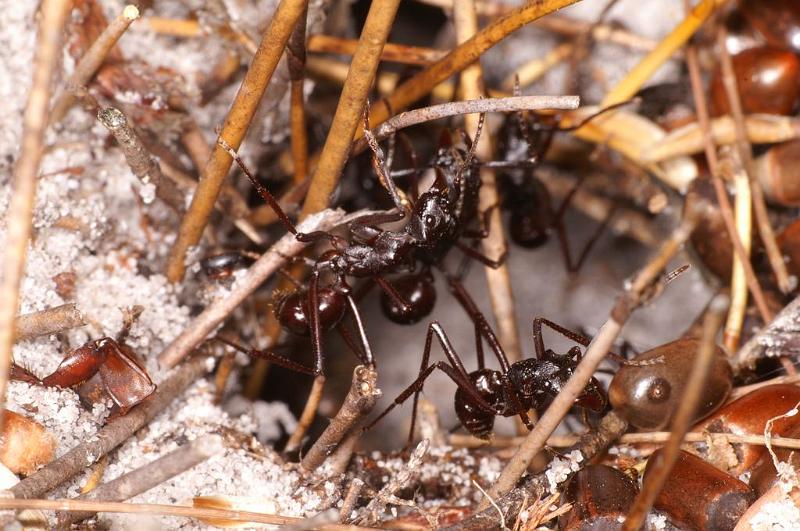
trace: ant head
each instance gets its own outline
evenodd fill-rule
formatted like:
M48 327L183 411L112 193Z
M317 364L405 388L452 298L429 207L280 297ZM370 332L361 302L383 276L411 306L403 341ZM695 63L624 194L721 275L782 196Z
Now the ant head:
M447 191L432 189L421 195L414 208L408 227L408 232L421 245L434 245L449 234L455 226L455 221L451 209L451 205L447 197Z
M310 335L310 322L308 308L308 294L306 290L294 292L284 297L277 305L275 311L276 316L281 325L295 335L306 336ZM323 287L318 290L318 301L317 305L321 330L326 331L335 327L343 319L346 308L346 295L341 292L330 287Z

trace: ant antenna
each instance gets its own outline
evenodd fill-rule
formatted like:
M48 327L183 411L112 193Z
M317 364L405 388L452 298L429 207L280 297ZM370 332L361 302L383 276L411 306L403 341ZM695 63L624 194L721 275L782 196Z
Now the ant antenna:
M394 182L390 177L386 167L384 154L369 126L369 119L370 105L368 100L365 105L365 109L363 117L364 123L364 135L373 154L372 161L372 166L377 176L379 181L388 192L397 208L406 213L410 212L411 208L410 202L406 196L396 186Z
M690 264L684 264L671 272L667 274L664 280L664 284L667 284L671 282L690 268Z

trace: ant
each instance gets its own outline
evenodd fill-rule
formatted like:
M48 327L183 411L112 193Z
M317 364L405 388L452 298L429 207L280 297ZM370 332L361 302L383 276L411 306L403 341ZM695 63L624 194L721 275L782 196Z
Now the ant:
M156 388L144 368L139 365L131 349L109 337L105 337L95 340L91 340L70 352L62 361L54 372L44 378L40 378L13 362L11 368L11 379L48 387L71 388L89 381L98 374L100 378L103 392L109 396L118 408L114 416L122 416L153 393Z
M527 415L528 410L544 411L570 378L582 357L581 349L575 345L564 355L545 348L542 336L542 325L546 326L585 347L589 344L590 340L542 317L535 318L532 325L536 357L519 361L511 364L485 317L457 279L449 278L450 289L474 322L476 338L477 370L468 372L441 325L435 321L429 325L419 373L415 381L402 392L366 429L370 429L393 409L414 395L409 444L413 436L418 398L426 379L437 369L448 375L458 386L454 398L455 410L462 425L474 436L483 439L490 438L496 416L510 417L518 415L530 430L533 426ZM575 405L587 410L602 412L608 404L607 395L598 381L593 377L582 393L576 398ZM483 339L487 342L500 365L500 370L486 369L482 343ZM430 364L430 353L434 334L448 359Z

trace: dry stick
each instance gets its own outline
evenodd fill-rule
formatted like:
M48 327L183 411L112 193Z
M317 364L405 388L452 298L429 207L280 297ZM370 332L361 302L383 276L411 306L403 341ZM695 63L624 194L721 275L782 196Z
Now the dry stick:
M526 470L534 456L543 448L548 438L573 406L576 397L580 395L609 350L632 311L651 295L647 291L660 275L670 259L677 253L681 246L689 237L696 223L696 211L688 208L681 223L675 228L670 237L661 247L657 255L653 258L640 270L627 288L617 299L610 315L588 347L583 358L568 381L539 420L532 431L528 434L518 450L506 466L499 478L489 491L489 496L495 499L510 491Z
M714 143L710 132L708 108L703 87L696 47L689 45L686 51L686 61L689 72L693 95L699 124L703 132L705 147L705 154L723 220L734 248L735 253L739 258L744 269L747 282L749 288L763 321L767 323L771 321L772 316L759 283L743 245L736 230L732 208L726 190L719 173L719 163Z
M347 434L358 428L372 409L381 393L377 386L377 373L373 368L359 365L354 370L351 387L342 406L329 425L303 458L300 466L307 471L312 471L320 466Z
M86 323L83 316L74 303L70 303L59 306L18 316L15 325L15 341L24 340L45 335L55 334L73 328L84 326Z
M307 0L281 0L238 91L218 138L223 140L235 150L240 147L290 36L297 22L307 8ZM167 277L172 282L179 282L184 277L186 252L198 243L207 224L223 182L232 164L232 159L219 142L215 142L213 152L203 171L191 204L182 221L178 236L169 256L167 267Z
M122 112L116 108L110 107L99 110L97 114L98 121L110 131L118 143L132 172L142 183L141 194L145 203L151 202L153 198L151 186L155 188L155 195L179 213L184 212L184 196L173 180L163 178L160 165L151 155Z
M306 69L311 76L321 80L330 82L340 86L344 85L349 71L349 63L342 60L338 60L331 58L326 58L315 56L311 56L307 58ZM384 71L379 73L375 80L375 89L377 93L384 96L390 94L398 84L399 74L395 72Z
M104 484L100 485L91 491L74 499L79 500L111 501L115 502L124 501L149 490L173 477L190 469L209 458L223 451L224 445L221 436L214 434L207 434L164 455L147 464ZM91 512L57 513L58 527L64 527L93 516Z
M353 478L342 502L340 510L339 523L345 523L349 521L352 513L365 485L364 481L358 478Z
M199 508L184 506L160 504L147 504L115 502L88 501L68 499L26 499L0 498L0 510L14 510L31 509L57 511L103 512L185 517L201 519L223 519L274 525L280 525L302 521L302 518L244 511L209 508ZM330 524L321 526L321 530L366 531L374 528L337 525Z
M359 41L358 49L354 55L348 73L330 129L301 212L301 219L327 207L331 196L339 181L340 174L349 154L353 137L359 122L362 118L369 91L372 87L383 47L387 39L399 5L399 0L373 0L370 7Z
M458 115L477 113L527 111L553 109L562 110L573 110L578 108L580 101L579 96L515 96L499 98L482 98L483 94L478 94L475 99L451 102L425 107L404 112L390 118L372 131L377 141L381 141L403 129L426 122ZM353 154L359 154L367 148L366 138L361 138L353 146Z
M582 464L589 463L595 457L603 452L628 429L628 423L612 411L604 416L596 430L581 436L579 442L570 449L580 451L583 458ZM500 498L494 498L496 506L501 510L507 520L513 520L524 507L531 496L536 496L540 493L548 491L552 480L547 478L547 470L530 477L524 481L522 485ZM493 507L487 507L464 520L445 529L452 531L478 531L497 528L497 510Z
M381 55L381 61L394 62L406 64L426 66L446 55L447 50L435 49L397 44L386 42ZM353 55L357 49L357 40L347 39L326 35L318 34L310 36L307 47L309 52L326 53L333 53L345 55Z
M385 100L373 106L371 113L371 121L374 126L383 122L391 115L389 108L395 111L401 110L428 94L434 87L454 74L459 72L474 62L484 53L513 32L533 21L557 10L577 2L578 0L545 0L529 3L510 12L505 16L486 27L469 40L459 45L444 57L423 71L404 82Z
M304 100L304 89L306 51L306 36L307 14L306 10L295 27L287 47L287 60L290 79L290 111L289 116L291 140L291 149L294 175L293 180L296 185L306 180L308 172L308 146Z
M632 98L652 76L680 47L684 45L714 11L727 0L701 0L676 28L660 42L656 48L641 60L639 64L631 70L621 82L605 96L600 106L605 107L626 101Z
M6 219L6 238L4 244L5 255L0 283L0 408L5 401L6 388L14 341L16 316L18 311L20 286L25 266L27 249L32 227L32 216L35 200L36 180L43 149L43 137L47 122L47 114L52 79L61 51L60 45L62 29L70 2L63 0L45 0L41 7L41 19L36 45L33 80L23 119L23 135L21 141L21 153L14 171L11 197ZM0 415L0 429L3 421Z
M723 320L729 299L723 295L716 295L705 316L701 343L686 385L684 393L671 424L671 433L660 459L647 465L649 470L642 487L625 519L622 531L636 531L641 527L654 502L664 485L671 470L677 459L684 436L690 427L702 397L702 393L716 350L715 338Z
M191 322L183 332L168 345L158 358L160 365L170 367L175 366L209 335L221 323L250 295L273 274L284 265L288 258L295 256L307 245L298 241L293 234L286 234L260 257L234 285L232 290L223 298L215 301ZM327 210L308 219L297 227L300 232L325 231L346 223L366 213L362 211L347 216L340 210Z
M67 81L65 90L59 97L53 107L49 122L51 125L60 122L75 102L76 99L73 90L86 85L101 66L107 55L135 19L139 18L139 9L133 5L126 5L122 11L102 32L92 44L77 64L72 74Z
M323 394L326 377L320 374L314 377L311 389L294 431L289 438L284 448L284 453L290 453L299 450L303 442L305 435L316 417L317 410ZM254 389L261 388L268 364L262 363L260 368L257 363L255 369L261 369L261 372L254 373L247 385ZM279 328L271 328L274 326L279 327L279 321L271 315L268 319L269 331L275 334L268 334L270 339L277 338L280 331Z
M753 208L759 233L766 249L768 260L775 275L780 290L785 294L789 293L792 288L785 262L775 238L775 234L770 223L763 191L756 174L752 153L752 149L748 141L743 111L735 74L731 57L726 46L727 34L725 27L721 24L718 36L718 45L720 52L722 79L735 127L736 146L750 184L753 203Z
M517 324L512 286L507 264L503 263L499 268L484 267L486 278L499 341L506 352L509 361L513 363L522 359L522 352ZM482 182L479 193L479 211L483 212L492 209L488 222L488 226L483 228L489 232L486 238L481 239L482 252L491 259L501 260L508 252L500 210L494 207L500 203L494 171L487 168L480 168L480 178ZM478 28L474 0L455 0L453 7L453 20L457 41L460 45L474 36ZM479 61L461 71L460 84L463 98L469 100L481 98L485 93L481 66ZM484 130L474 151L479 160L493 160L493 150L492 141L488 130ZM467 114L465 118L465 130L474 139L478 130L480 118L478 114ZM524 433L524 426L518 424L519 433Z
M134 433L148 423L165 408L190 385L210 370L207 356L199 356L190 360L172 373L149 398L126 414L111 421L98 431L96 435L26 478L9 490L18 498L32 498L43 495L74 476L124 442Z

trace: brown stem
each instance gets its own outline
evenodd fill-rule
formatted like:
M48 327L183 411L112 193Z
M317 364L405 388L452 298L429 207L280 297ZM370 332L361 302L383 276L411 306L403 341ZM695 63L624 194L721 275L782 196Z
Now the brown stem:
M301 467L307 471L311 471L319 467L348 433L357 430L367 415L372 409L381 393L377 386L377 374L373 368L359 365L355 368L351 387L342 406L323 433L309 450L301 462Z
M119 144L131 170L142 183L142 196L145 203L152 201L152 196L147 197L152 191L148 192L146 188L151 186L155 188L155 194L178 213L184 212L184 195L172 179L163 179L160 165L151 155L129 123L126 116L118 109L111 107L100 110L97 115L98 121L110 131Z
M37 176L43 150L43 139L47 121L47 113L53 74L56 70L61 51L60 43L62 30L70 2L63 0L45 0L41 6L41 17L36 45L32 84L23 119L23 130L21 142L21 153L14 170L10 203L7 211L6 224L7 230L4 245L4 254L0 284L0 408L4 404L15 333L15 323L19 304L20 286L25 268L27 248L32 228L32 216L35 200Z
M73 328L77 328L86 324L82 315L74 303L70 303L59 306L18 316L15 325L16 332L15 339L16 341L28 339L45 335L55 334Z
M305 181L308 173L308 144L306 126L304 98L304 89L306 50L306 27L307 11L297 24L291 37L287 49L287 59L291 84L290 94L290 113L291 149L295 184Z
M690 427L702 397L703 388L706 384L705 380L715 356L716 346L715 340L729 302L727 296L717 295L705 317L701 342L681 400L672 422L670 438L665 445L661 457L648 472L642 487L625 519L622 530L627 531L636 531L641 527L654 502L664 485L672 468L676 462L684 436Z
M267 29L232 105L218 138L223 140L235 150L240 147L295 25L307 8L307 0L281 0ZM198 243L207 224L223 182L232 164L232 159L219 142L215 142L212 156L206 164L189 208L182 221L178 236L169 256L167 267L167 277L172 282L179 282L184 277L186 253L190 248Z
M49 121L50 125L59 123L75 102L74 89L87 85L102 64L109 52L129 27L139 16L139 9L133 5L126 5L122 11L102 32L92 44L77 64L72 74L66 82L66 88L56 101L53 107Z
M301 219L328 206L330 197L338 183L341 171L349 154L353 137L363 114L366 101L374 80L383 47L387 39L399 5L399 0L374 0L371 4L359 42L359 47L354 55L348 73L330 129L301 212Z
M160 484L190 469L209 458L221 452L224 448L221 436L214 434L208 434L180 447L147 464L99 486L74 500L88 500L117 502L127 500ZM94 513L88 512L72 512L68 513L57 513L59 527L71 525L87 518L91 518Z
M424 66L439 59L448 52L444 50L396 44L387 42L381 54L381 60L385 61ZM347 39L327 35L317 34L310 37L308 43L308 52L331 53L346 55L354 55L357 48L357 40Z
M96 435L26 478L9 490L18 498L33 498L43 495L74 476L124 442L134 433L148 423L166 408L190 385L209 371L207 356L198 356L188 361L169 376L146 401L131 410L125 415L111 421L98 431Z
M233 290L225 297L216 301L195 318L183 332L168 345L158 358L160 365L170 367L175 366L195 348L251 294L286 262L287 258L297 255L306 245L296 239L294 235L287 234L277 242L258 259L241 279L237 280ZM347 216L341 211L328 210L320 213L298 226L298 231L305 232L320 230L324 231L348 222L356 217L363 215L363 211Z
M317 375L314 380L302 412L298 420L297 426L284 447L284 452L289 453L299 450L303 442L304 437L316 416L317 410L322 397L325 381L324 375ZM263 380L258 382L259 388L263 382ZM276 324L278 319L275 319Z
M394 92L383 101L373 107L371 117L372 127L387 120L390 115L390 108L395 112L404 109L427 94L437 85L474 62L484 53L513 32L533 21L557 10L577 2L579 0L545 0L534 2L530 2L510 12L505 16L487 26L466 42L457 46L443 58L398 86Z
M670 237L661 247L657 255L650 260L637 274L630 283L629 287L619 296L608 318L587 348L583 358L568 381L539 420L532 431L528 434L489 492L489 496L495 499L510 491L528 467L532 459L544 446L548 438L573 406L575 400L583 391L599 365L603 360L633 310L647 299L657 294L658 290L652 291L654 283L662 273L668 262L677 252L690 235L696 223L696 212L689 208L679 226L675 228Z

